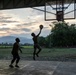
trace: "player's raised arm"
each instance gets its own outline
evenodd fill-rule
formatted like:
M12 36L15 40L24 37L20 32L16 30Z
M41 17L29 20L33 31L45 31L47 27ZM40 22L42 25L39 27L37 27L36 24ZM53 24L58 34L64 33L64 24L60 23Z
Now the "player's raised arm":
M38 37L41 33L42 28L43 30L43 25L41 25L39 26L40 30L37 36Z

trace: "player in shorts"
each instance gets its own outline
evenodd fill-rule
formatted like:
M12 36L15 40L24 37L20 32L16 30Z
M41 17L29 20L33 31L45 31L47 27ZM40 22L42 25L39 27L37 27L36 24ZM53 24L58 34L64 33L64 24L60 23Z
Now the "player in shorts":
M35 35L35 33L33 33L30 35L34 38L32 38L34 43L34 47L33 58L35 61L35 54L38 58L40 56L38 55L41 51L41 48L38 43L38 38L40 34L43 27L43 25L40 25L40 30L38 34L39 35ZM38 49L38 52L36 54L36 50Z
M17 41L13 44L13 48L11 54L12 52L13 58L10 65L8 66L13 68L14 67L13 64L16 60L15 68L16 67L20 67L18 65L20 58L18 51L19 53L19 50L22 54L22 52L19 45L20 40L21 39L17 38L14 40Z

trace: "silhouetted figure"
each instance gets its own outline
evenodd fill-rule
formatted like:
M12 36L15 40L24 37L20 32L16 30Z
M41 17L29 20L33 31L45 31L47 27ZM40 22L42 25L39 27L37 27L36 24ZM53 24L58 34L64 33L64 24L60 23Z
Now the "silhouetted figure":
M15 61L16 59L16 63L15 67L20 67L18 65L20 58L18 51L20 51L22 54L22 52L19 45L20 40L21 39L17 38L14 40L17 41L13 44L13 48L11 54L12 52L13 58L10 65L8 66L12 68L14 67L13 64Z
M38 38L40 34L43 27L43 25L40 25L40 30L38 34L39 35L35 35L35 33L32 33L31 36L33 37L34 47L33 58L35 61L35 54L38 58L39 57L38 53L39 54L41 50L41 48L38 43ZM38 52L36 54L36 49L38 49Z

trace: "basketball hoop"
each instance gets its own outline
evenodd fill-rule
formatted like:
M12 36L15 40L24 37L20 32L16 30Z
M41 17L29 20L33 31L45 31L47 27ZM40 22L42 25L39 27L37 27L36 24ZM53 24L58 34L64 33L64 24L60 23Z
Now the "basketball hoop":
M63 21L64 19L64 10L65 10L69 7L55 7L57 8L53 8L53 10L56 10L56 17L57 21Z
M63 16L63 11L57 11L56 16L57 21L63 21L64 19L63 20L64 14Z

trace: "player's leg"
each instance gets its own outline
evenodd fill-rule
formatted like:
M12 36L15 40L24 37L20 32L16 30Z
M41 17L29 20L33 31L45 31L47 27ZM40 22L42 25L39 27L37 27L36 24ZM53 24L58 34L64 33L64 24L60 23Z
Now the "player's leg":
M16 63L15 67L20 67L18 65L20 58L19 54L17 54L16 57Z
M36 45L34 45L34 47L33 58L35 60L36 49Z
M36 54L37 58L38 57L40 56L38 55L41 51L42 50L40 46L38 45L37 44L38 52Z
M11 60L11 64L8 66L13 67L13 64L16 59L16 55L14 53L13 55L13 59Z

